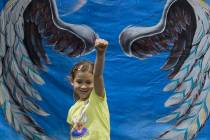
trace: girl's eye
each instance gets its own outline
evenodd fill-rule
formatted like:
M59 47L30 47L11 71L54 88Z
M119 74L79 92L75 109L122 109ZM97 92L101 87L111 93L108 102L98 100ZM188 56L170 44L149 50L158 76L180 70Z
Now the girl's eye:
M86 81L86 84L91 84L91 81Z
M83 82L80 80L75 81L79 84L81 84Z

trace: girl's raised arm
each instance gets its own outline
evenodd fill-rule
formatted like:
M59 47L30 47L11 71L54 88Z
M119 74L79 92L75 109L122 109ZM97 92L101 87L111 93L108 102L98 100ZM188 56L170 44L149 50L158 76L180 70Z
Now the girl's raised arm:
M96 51L96 60L94 68L94 86L95 90L98 95L99 96L104 98L105 95L104 90L104 82L103 77L104 65L104 61L106 49L108 45L108 42L106 40L100 39L96 39L95 45Z

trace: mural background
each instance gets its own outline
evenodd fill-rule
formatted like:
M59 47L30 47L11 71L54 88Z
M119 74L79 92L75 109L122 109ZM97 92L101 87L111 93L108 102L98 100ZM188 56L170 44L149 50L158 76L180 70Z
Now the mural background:
M140 61L135 58L130 58L124 55L118 43L118 36L124 27L131 25L152 26L159 22L166 0L131 0L129 1L121 0L56 0L60 17L60 18L66 22L81 24L86 24L94 29L101 37L109 41L109 47L107 51L104 76L111 118L111 140L145 140L152 139L170 126L170 124L159 124L154 121L170 112L174 108L165 108L164 103L171 93L164 93L162 90L168 81L167 77L168 71L161 71L160 68L164 63L169 53L166 52L143 61ZM43 102L39 102L47 112L51 114L49 117L44 117L34 116L40 124L41 126L45 128L48 134L53 136L59 140L65 140L69 139L69 127L66 122L66 118L68 110L73 103L72 92L72 88L68 82L67 78L69 71L74 64L81 60L94 60L95 56L94 52L86 56L72 59L56 53L52 50L50 46L46 46L46 50L51 60L52 64L48 66L48 72L41 72L41 74L47 83L43 86L37 86L43 98ZM0 112L0 140L23 140L21 136L16 133L7 123L4 118L1 109ZM209 131L210 127L209 119L206 124L197 137L196 140L206 140L210 139ZM4 6L6 0L0 0L0 9ZM210 0L205 1L210 5Z

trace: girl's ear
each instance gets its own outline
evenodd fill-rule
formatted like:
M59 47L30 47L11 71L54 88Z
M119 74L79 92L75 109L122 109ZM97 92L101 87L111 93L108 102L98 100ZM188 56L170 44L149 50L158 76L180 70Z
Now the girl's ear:
M74 79L70 78L70 82L72 86L74 85L73 80Z
M74 86L73 82L70 82L72 86Z

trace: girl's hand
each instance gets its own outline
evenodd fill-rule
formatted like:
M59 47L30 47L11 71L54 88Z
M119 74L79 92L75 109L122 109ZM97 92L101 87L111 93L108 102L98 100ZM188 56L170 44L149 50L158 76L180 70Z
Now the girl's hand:
M107 41L103 39L96 39L95 44L95 48L97 51L102 53L105 52L106 49L108 45L108 41Z

